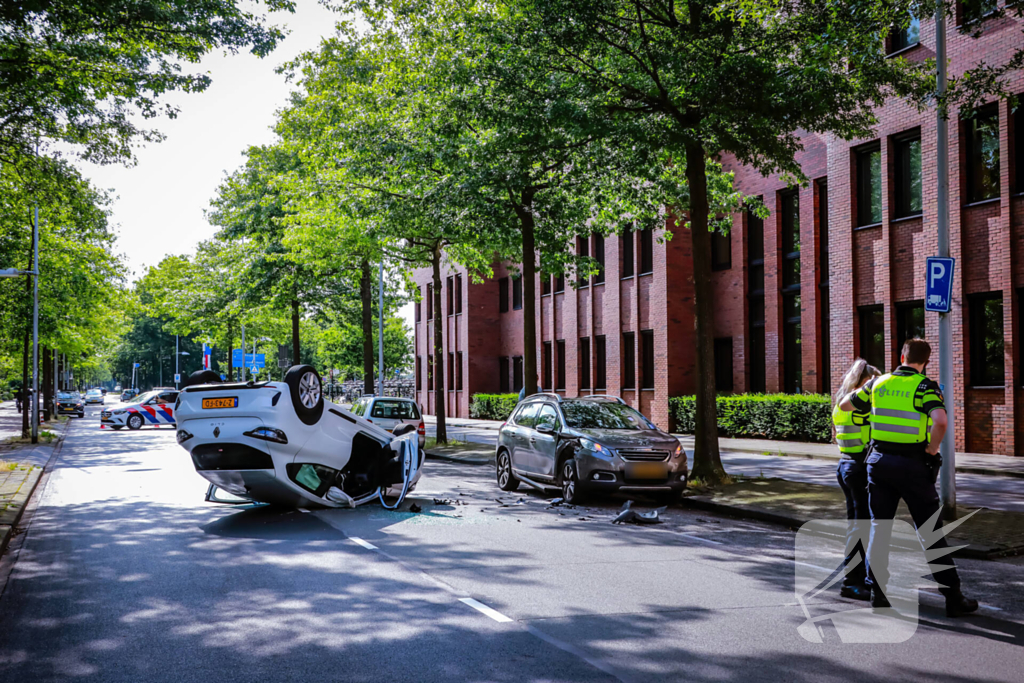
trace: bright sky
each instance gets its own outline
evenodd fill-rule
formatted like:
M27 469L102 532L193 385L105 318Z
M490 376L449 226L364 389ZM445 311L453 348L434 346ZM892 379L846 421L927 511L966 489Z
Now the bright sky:
M248 53L235 54L212 53L192 70L208 73L213 82L209 89L199 94L174 93L164 100L180 108L176 119L156 119L147 123L167 136L163 142L137 149L137 163L134 167L82 165L83 173L99 187L109 189L114 197L112 222L118 237L116 250L125 256L133 280L141 276L148 266L157 265L166 255L192 253L199 242L212 236L216 230L205 221L204 212L225 174L238 168L243 162L242 153L248 146L272 142L275 112L286 104L291 87L274 69L303 52L317 48L322 37L331 35L338 16L313 0L297 0L295 14L277 13L271 16L272 23L287 26L289 37L268 57L262 60ZM402 313L410 319L412 307Z

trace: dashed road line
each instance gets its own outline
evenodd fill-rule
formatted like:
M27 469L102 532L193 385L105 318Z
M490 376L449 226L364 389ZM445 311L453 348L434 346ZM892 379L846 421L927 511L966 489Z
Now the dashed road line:
M379 550L378 547L358 537L350 536L349 535L349 539L358 545L370 550Z
M513 620L490 607L472 598L465 597L459 599L459 601L473 608L497 622L502 623L512 622Z

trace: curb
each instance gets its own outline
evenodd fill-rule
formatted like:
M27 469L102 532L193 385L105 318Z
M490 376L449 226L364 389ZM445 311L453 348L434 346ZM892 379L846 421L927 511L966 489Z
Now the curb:
M53 450L45 465L35 470L30 476L34 476L35 478L10 526L6 528L0 541L0 557L4 554L25 511L44 476L49 470L59 454L71 423L69 419L53 446Z
M734 518L754 520L774 524L795 530L800 528L807 520L759 509L717 503L710 501L684 497L682 501L682 506L710 512L714 512L727 515ZM1010 547L998 549L992 549L974 548L969 545L953 552L954 557L969 559L992 560L1024 554L1024 547Z
M493 459L489 459L485 461L467 459L458 457L454 455L424 451L426 458L476 466L481 466L490 465L493 461Z

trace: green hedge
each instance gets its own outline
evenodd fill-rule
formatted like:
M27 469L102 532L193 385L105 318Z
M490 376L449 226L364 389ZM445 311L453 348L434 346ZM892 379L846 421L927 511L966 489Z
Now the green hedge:
M824 395L772 394L741 394L717 396L718 427L722 436L827 443L831 441L831 402L829 397ZM696 400L694 396L670 397L670 413L674 417L677 431L683 433L695 433Z
M471 399L470 408L470 417L478 419L507 420L518 402L518 394L474 394Z

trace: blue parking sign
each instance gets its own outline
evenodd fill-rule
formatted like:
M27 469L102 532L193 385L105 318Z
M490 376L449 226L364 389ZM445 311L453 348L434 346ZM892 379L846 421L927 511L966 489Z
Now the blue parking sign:
M951 309L951 300L954 266L954 259L949 257L928 257L926 268L926 288L925 311L948 313Z

